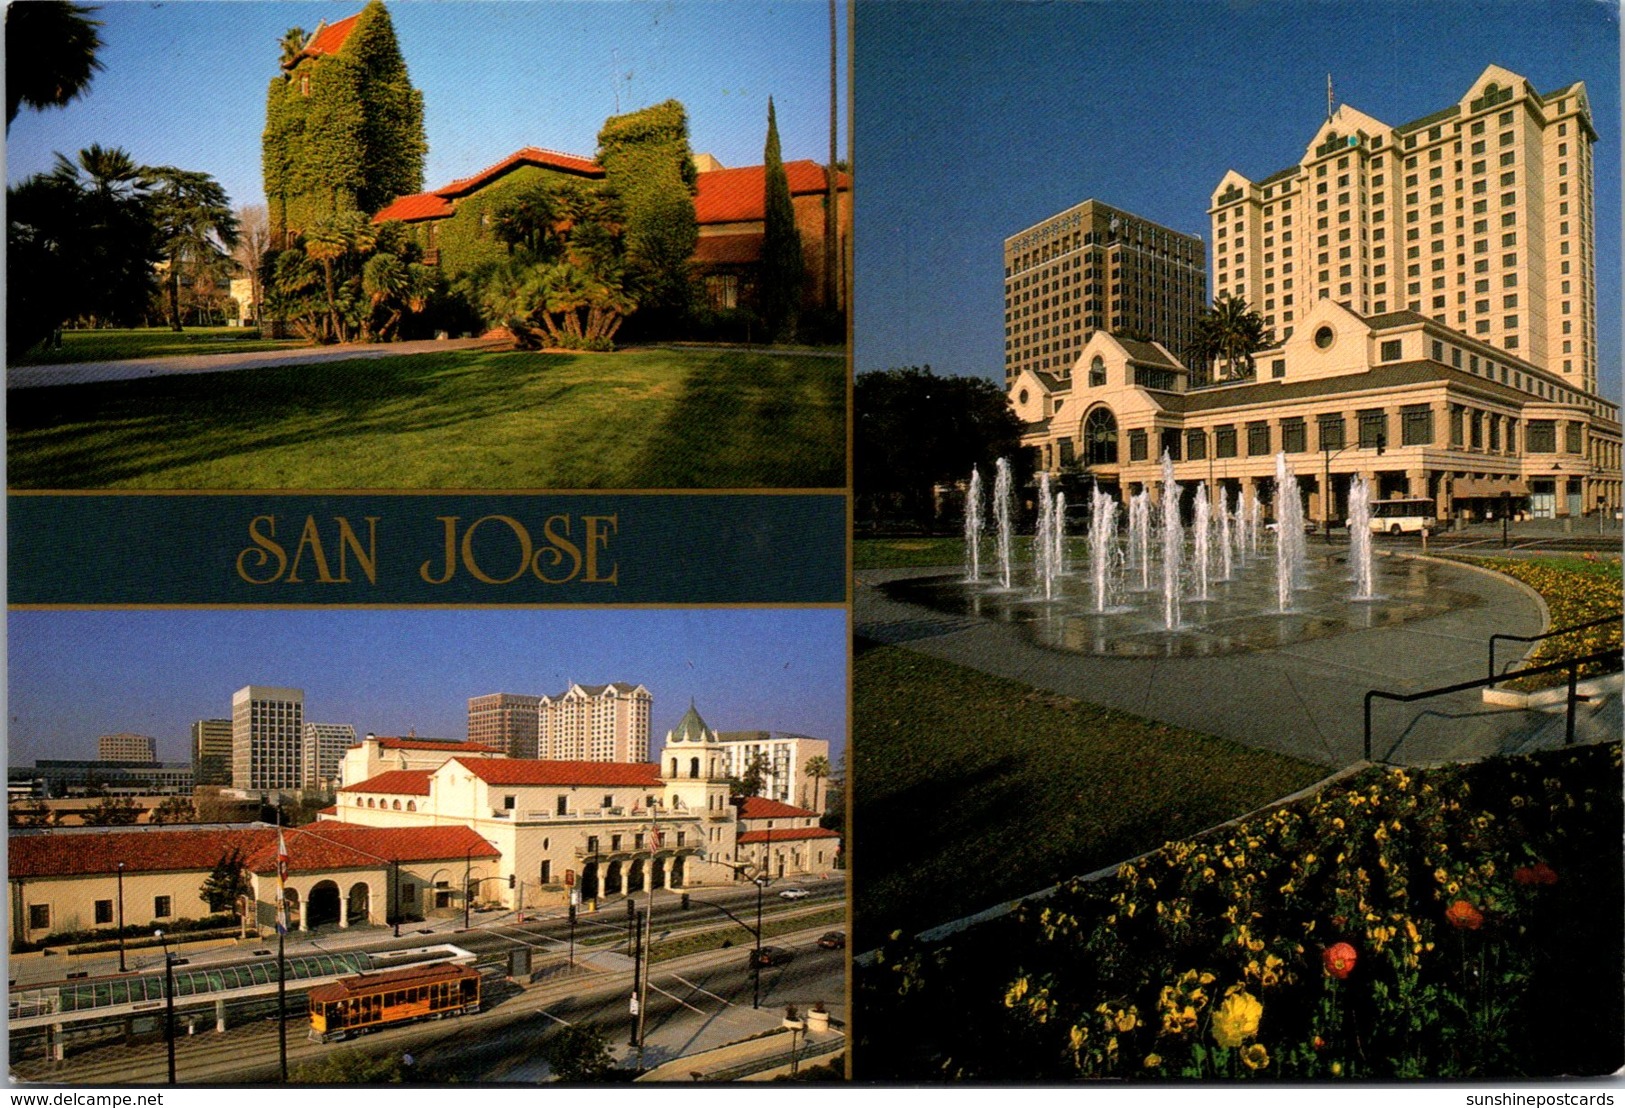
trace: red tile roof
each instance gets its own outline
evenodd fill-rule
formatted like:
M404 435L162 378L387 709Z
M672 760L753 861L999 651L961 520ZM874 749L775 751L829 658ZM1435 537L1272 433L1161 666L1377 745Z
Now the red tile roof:
M737 843L744 844L762 842L776 842L815 839L840 838L839 833L831 829L819 827L805 827L741 832L737 837Z
M762 221L765 217L765 165L708 171L698 175L698 192L695 202L697 220L702 225L717 223ZM785 163L785 169L792 196L824 193L828 187L824 168L810 159ZM844 192L851 187L850 174L838 173L837 186Z
M361 13L321 27L299 53L286 64L285 68L293 68L299 60L308 57L316 57L336 53L343 45Z
M429 795L429 770L394 770L382 773L358 783L342 786L338 792L359 792L425 796Z
M475 174L429 192L398 198L373 217L373 222L380 223L390 220L410 221L448 216L455 210L452 201L483 187L520 166L529 165L596 179L604 177L604 171L591 159L538 147L525 147Z
M424 750L445 751L451 754L464 753L502 753L499 748L469 741L449 742L411 738L375 737L381 750Z
M227 830L179 830L14 836L8 841L9 875L12 879L112 875L123 860L126 874L209 870L234 849L240 851L250 872L274 872L277 852L277 831L272 827ZM284 833L292 871L375 866L385 862L409 862L466 858L470 849L477 858L499 857L497 849L466 826L378 828L326 821L300 828L285 828Z
M209 870L235 847L247 858L268 840L274 844L275 830L253 828L233 830L212 829L11 836L8 845L8 868L11 879L56 876L114 875L121 860L125 863L127 873Z
M454 210L450 201L433 193L422 193L398 198L377 213L372 222L380 224L392 220L406 222L450 216Z
M711 264L740 264L753 263L761 259L764 237L763 233L752 232L744 234L712 235L701 236L698 240L694 256L694 261Z
M740 807L740 818L745 820L769 818L795 818L816 817L819 813L797 807L772 799L755 796L743 798Z
M499 851L474 831L463 826L409 827L374 827L332 822L285 830L290 872L373 866L387 863L458 859L469 857L484 858L500 857ZM273 831L267 844L246 859L247 868L256 873L275 872L277 848Z
M628 763L510 759L485 759L458 763L480 779L492 785L539 786L588 785L593 786L659 786L661 782L659 766L652 763Z

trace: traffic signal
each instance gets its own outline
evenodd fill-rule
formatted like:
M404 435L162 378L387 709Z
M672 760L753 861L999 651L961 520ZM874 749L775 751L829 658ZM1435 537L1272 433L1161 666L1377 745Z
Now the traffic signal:
M571 903L568 907L568 918L571 923L575 923L577 909L575 904Z
M508 887L513 890L516 886L516 875L511 873L508 877Z
M686 910L690 908L690 894L686 892L683 892L680 897L680 905L681 909Z
M627 915L629 919L635 918L636 910L634 902L629 894L626 901Z

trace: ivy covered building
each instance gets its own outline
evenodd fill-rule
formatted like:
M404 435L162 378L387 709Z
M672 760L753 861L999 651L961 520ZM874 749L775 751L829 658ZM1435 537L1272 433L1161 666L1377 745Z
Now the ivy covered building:
M387 10L375 0L359 13L334 23L320 25L308 38L296 29L285 39L280 71L270 82L262 153L265 191L275 246L287 246L301 232L329 214L347 209L373 213L395 198L421 190L427 148L421 91L413 88Z

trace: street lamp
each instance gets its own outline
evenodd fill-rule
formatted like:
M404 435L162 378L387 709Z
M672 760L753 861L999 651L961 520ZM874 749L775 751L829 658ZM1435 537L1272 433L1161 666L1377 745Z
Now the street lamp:
M124 931L125 923L124 918L123 877L126 865L125 861L118 861L117 866L118 908L117 924L118 929L119 973L127 973Z
M166 1003L165 1032L168 1061L168 1084L173 1085L177 1084L176 1077L174 1007L175 990L173 972L173 956L168 947L164 932L160 929L154 932L155 937L159 940L163 948L165 964L165 989Z

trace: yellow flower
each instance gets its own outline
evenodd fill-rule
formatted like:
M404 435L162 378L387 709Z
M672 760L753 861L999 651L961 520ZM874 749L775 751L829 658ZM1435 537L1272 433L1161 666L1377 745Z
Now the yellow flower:
M1131 1009L1127 1011L1119 1011L1115 1017L1115 1026L1117 1031L1124 1033L1131 1031L1137 1026L1137 1015L1135 1010Z
M1159 1054L1151 1053L1146 1056L1143 1063L1145 1068L1153 1068L1160 1067L1162 1063L1162 1059Z
M1335 1061L1330 1063L1329 1070L1332 1076L1341 1076L1344 1068L1340 1062Z
M1218 1045L1225 1047L1236 1047L1256 1034L1263 1009L1262 1003L1245 991L1236 987L1231 990L1212 1017L1212 1034Z
M1029 986L1028 979L1024 976L1016 981L1007 992L1004 1002L1006 1007L1013 1007L1025 997Z
M1269 1057L1265 1046L1260 1043L1254 1043L1243 1049L1241 1053L1241 1058L1243 1062L1249 1069L1256 1070L1267 1068L1269 1064Z

